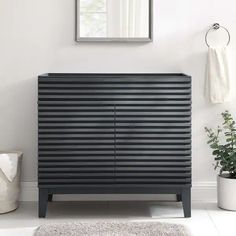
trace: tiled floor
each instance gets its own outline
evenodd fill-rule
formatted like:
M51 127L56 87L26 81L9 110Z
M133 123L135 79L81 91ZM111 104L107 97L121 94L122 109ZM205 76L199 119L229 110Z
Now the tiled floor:
M47 218L45 219L38 219L37 214L37 204L34 202L28 202L26 203L22 203L18 210L8 214L0 215L0 236L23 235L18 229L13 232L16 232L8 235L6 229L13 228L19 228L19 230L26 227L35 227L45 223L74 221L103 220L113 220L148 221L157 221L173 223L180 223L186 225L190 230L194 236L236 236L236 212L225 211L218 209L215 203L206 203L194 202L192 205L192 218L183 218L183 215L181 203L140 202L57 202L49 203ZM30 234L30 229L23 232L25 236Z

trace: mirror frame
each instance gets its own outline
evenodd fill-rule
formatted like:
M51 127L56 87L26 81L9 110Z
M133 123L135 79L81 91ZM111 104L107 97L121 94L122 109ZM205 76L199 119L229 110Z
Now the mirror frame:
M78 13L79 1L81 0L75 0L75 41L78 42L152 42L153 40L153 0L149 0L149 35L148 37L140 38L142 37L136 38L121 38L123 37L113 38L95 37L80 37L79 28L78 22L79 23Z

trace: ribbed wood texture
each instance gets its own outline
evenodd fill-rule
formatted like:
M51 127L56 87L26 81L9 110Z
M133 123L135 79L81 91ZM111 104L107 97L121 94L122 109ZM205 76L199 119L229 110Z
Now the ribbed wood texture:
M39 185L43 187L79 186L83 185L90 186L96 185L101 186L164 186L168 185L177 187L191 184L191 77L179 74L131 74L127 75L103 74L50 74L39 77L38 90L38 137L39 147L38 151L39 161L38 171Z

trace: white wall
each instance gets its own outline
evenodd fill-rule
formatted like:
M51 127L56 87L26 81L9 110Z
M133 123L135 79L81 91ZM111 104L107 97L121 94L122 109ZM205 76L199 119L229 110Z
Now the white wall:
M209 26L214 22L218 22L229 28L232 36L231 50L233 62L232 64L236 62L236 33L235 0L224 1L220 0L181 0L177 1L169 0L154 0L154 42L145 44L109 43L74 43L74 0L0 0L0 131L0 149L4 150L11 149L18 149L24 151L23 174L23 181L37 181L37 75L47 72L182 72L192 75L193 80L193 183L207 183L216 181L212 165L212 157L206 143L206 139L203 127L207 125L216 125L219 119L219 113L228 108L236 115L235 95L231 104L211 105L204 100L203 93L206 56L207 49L204 43L204 35ZM232 67L232 80L236 79L235 67Z

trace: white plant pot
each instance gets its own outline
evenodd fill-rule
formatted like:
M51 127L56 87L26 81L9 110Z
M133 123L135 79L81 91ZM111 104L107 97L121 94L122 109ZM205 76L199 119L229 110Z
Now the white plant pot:
M232 211L236 211L236 179L232 179L224 177L218 175L217 180L217 187L218 203L218 207L222 208L223 209Z

